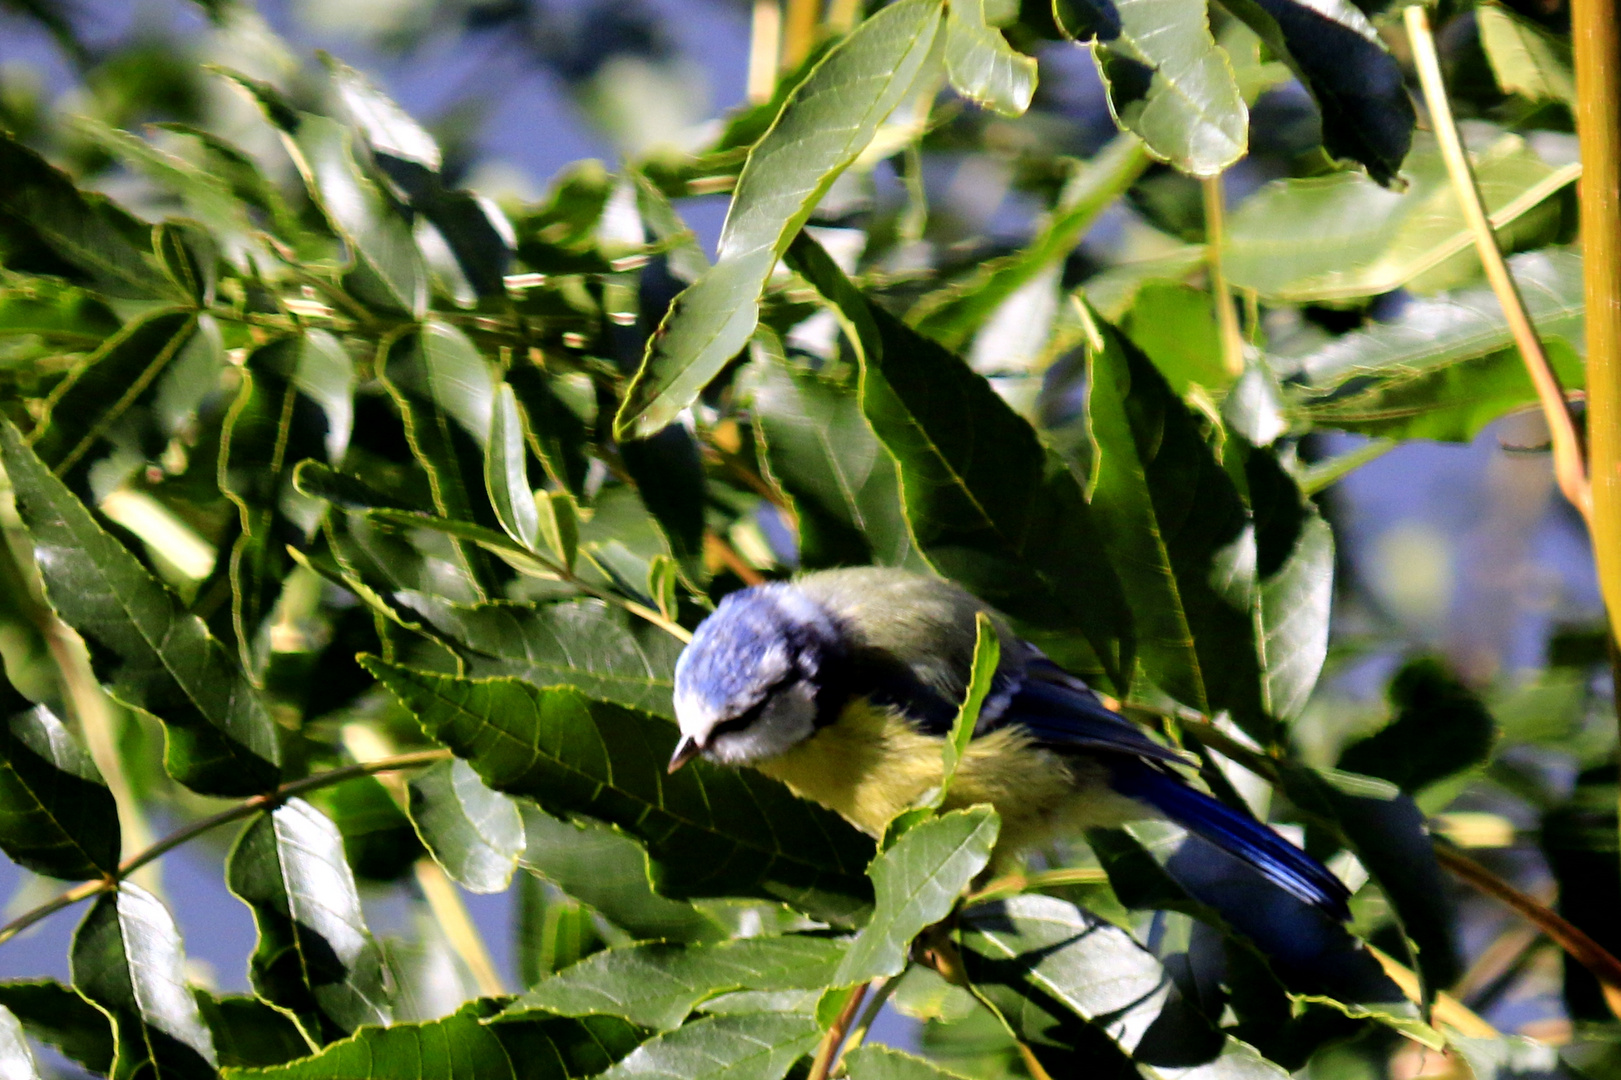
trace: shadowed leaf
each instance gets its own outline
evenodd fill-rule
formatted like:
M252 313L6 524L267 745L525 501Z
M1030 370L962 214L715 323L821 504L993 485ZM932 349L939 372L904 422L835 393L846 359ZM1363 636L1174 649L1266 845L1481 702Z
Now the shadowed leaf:
M658 1080L780 1080L797 1059L814 1048L822 1033L812 1018L801 1015L758 1013L707 1018L657 1037L642 1045L603 1075L603 1080L627 1080L636 1076Z
M164 722L167 733L165 763L171 775L196 791L217 795L253 794L274 787L279 777L280 750L276 728L260 699L222 645L119 542L100 528L87 508L31 453L9 422L0 422L0 455L16 492L19 512L32 537L49 599L65 622L86 637L99 672L113 683L113 694L130 706L148 711Z
M66 985L48 980L0 982L0 1003L19 1019L30 1036L54 1047L64 1055L94 1073L105 1075L111 1070L116 1051L114 1033L109 1016Z
M748 769L733 770L700 763L669 776L665 767L678 735L673 725L648 715L589 698L568 687L541 688L513 679L468 680L412 671L366 657L364 664L414 713L430 735L470 762L493 789L533 798L555 814L584 813L616 824L647 843L659 889L673 896L757 896L782 900L826 917L850 918L865 906L871 893L861 871L870 857L872 843L831 812L793 797L785 787Z
M116 804L91 759L62 722L47 707L39 706L0 720L0 846L13 861L36 872L71 880L90 880L112 874L118 865L121 844Z

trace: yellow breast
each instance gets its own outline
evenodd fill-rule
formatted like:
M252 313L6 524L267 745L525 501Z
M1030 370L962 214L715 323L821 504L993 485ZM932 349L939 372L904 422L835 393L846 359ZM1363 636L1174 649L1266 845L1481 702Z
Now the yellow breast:
M919 732L901 713L860 700L849 705L835 722L789 752L756 765L759 770L787 784L796 793L831 808L872 836L880 836L890 820L940 784L943 776L942 739ZM1036 747L1018 729L1008 728L972 740L960 764L945 804L946 810L989 802L1003 819L997 861L1020 854L1058 832L1120 822L1142 816L1142 808L1097 784L1099 770Z

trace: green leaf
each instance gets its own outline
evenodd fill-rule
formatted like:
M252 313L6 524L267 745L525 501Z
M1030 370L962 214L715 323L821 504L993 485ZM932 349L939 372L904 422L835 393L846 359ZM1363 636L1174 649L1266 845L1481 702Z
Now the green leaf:
M170 309L161 309L131 321L106 341L86 361L55 387L47 403L47 416L32 435L40 456L60 473L68 471L87 454L97 440L117 424L188 344L197 328L197 319L189 313Z
M442 156L439 147L431 135L394 101L363 74L329 55L323 54L321 58L344 109L374 151L437 172L441 168Z
M696 1006L721 993L740 990L822 989L829 984L845 945L832 939L792 936L761 937L699 945L652 943L603 951L539 983L506 1009L501 1023L540 1011L574 1016L602 1014L621 1017L640 1026L664 1031L679 1027Z
M822 1033L814 1020L804 1015L757 1013L703 1019L659 1036L642 1045L603 1075L602 1080L628 1080L634 1076L657 1080L781 1080L793 1063L814 1048Z
M909 946L919 932L948 915L965 887L988 863L1000 829L1000 820L989 806L979 806L952 812L915 825L876 858L869 869L877 900L871 920L851 945L830 984L850 985L882 976L898 975L907 963Z
M43 705L0 720L0 846L13 861L35 872L70 880L91 880L112 874L118 865L121 842L116 804L90 758L64 724Z
M425 854L411 822L384 786L375 777L362 776L310 792L309 800L334 822L343 837L345 858L358 878L393 882L409 872L416 860Z
M1131 613L1103 549L1079 482L1058 456L1043 447L1033 429L960 359L865 300L812 239L802 235L790 254L795 266L839 309L862 356L862 408L881 442L898 463L904 507L916 543L934 567L1007 614L1043 629L1081 633L1096 652L1095 663L1115 687L1124 686L1132 664Z
M218 996L197 990L195 994L200 1011L212 1034L221 1068L252 1068L276 1065L309 1055L316 1050L287 1014L256 998L245 996Z
M294 485L293 465L307 459L342 460L353 425L355 374L352 360L338 340L321 330L310 330L297 336L278 339L249 353L241 368L241 382L220 434L220 488L237 507L241 530L232 548L228 570L232 591L232 620L243 668L258 675L268 657L259 633L291 569L283 535L290 530L308 539L325 508Z
M36 237L55 255L83 273L91 288L108 295L136 299L179 299L176 289L152 258L149 229L105 197L80 191L71 178L16 141L9 133L0 132L0 174L7 178L0 192L0 221L12 222Z
M925 295L907 314L907 323L951 349L960 349L986 320L1017 291L1069 256L1100 212L1116 201L1142 173L1151 160L1141 140L1127 132L1115 138L1088 161L1076 164L1057 201L1031 242L1014 253L984 262L962 281Z
M462 761L442 762L413 775L408 782L410 816L424 844L453 880L471 892L485 894L505 891L525 845L523 821L512 800L485 787L471 767Z
M1405 285L1471 246L1471 236L1433 137L1421 134L1405 164L1408 187L1401 194L1381 187L1362 174L1349 172L1273 181L1242 202L1228 220L1223 249L1223 268L1233 286L1256 290L1262 299L1295 303L1325 300L1347 300L1383 293ZM1474 172L1488 213L1499 230L1532 211L1576 179L1580 166L1553 167L1540 160L1518 136L1504 135L1473 157Z
M56 1048L64 1055L96 1074L105 1075L111 1070L116 1052L114 1032L108 1015L70 988L52 980L0 982L0 1003L19 1019L30 1036Z
M299 114L295 124L284 130L284 141L312 196L333 227L350 246L356 274L351 283L361 298L417 320L423 318L427 310L428 286L426 269L403 211L367 173L357 158L350 129L333 119L311 114Z
M74 934L69 958L76 990L111 1017L117 1033L117 1054L110 1073L111 1077L202 1078L215 1078L216 1057L212 1039L184 977L184 956L178 928L160 900L126 881L115 891L98 897Z
M1223 361L1213 297L1205 291L1171 281L1151 281L1142 285L1128 311L1116 322L1121 332L1150 358L1177 395L1185 397L1194 385L1214 390L1228 386L1233 380Z
M700 449L692 432L682 425L673 425L646 438L621 440L618 447L624 466L635 484L642 503L658 522L673 555L679 559L690 577L700 580L705 573L702 560L706 484Z
M41 1080L41 1076L20 1022L8 1009L0 1005L0 1074L11 1080Z
M514 675L543 686L572 684L592 697L642 709L673 719L673 670L682 646L676 638L597 599L586 599L538 605L495 602L468 607L431 601L424 597L415 609L439 632L472 650L471 673L479 676Z
M904 517L895 465L862 414L857 386L841 384L824 375L789 366L787 360L761 355L746 369L755 430L771 475L786 492L798 523L800 563L809 569L869 563L922 569L923 562L913 546Z
M1405 664L1392 680L1387 691L1394 715L1387 726L1345 748L1338 763L1339 768L1389 781L1411 796L1433 783L1483 763L1489 758L1497 734L1496 724L1484 704L1437 659L1420 657Z
M832 812L792 796L785 787L750 770L734 770L706 765L667 776L666 766L678 733L667 721L590 698L569 687L540 688L514 679L468 680L417 672L365 657L363 663L412 711L430 735L469 761L492 788L533 798L555 814L584 813L618 825L647 843L659 890L673 896L758 896L779 899L825 917L848 919L864 908L870 893L860 870L870 858L871 842Z
M498 527L499 523L486 490L484 463L490 442L500 383L494 364L481 355L461 331L445 323L430 322L393 340L380 374L400 410L414 457L428 474L436 510L444 517ZM489 584L483 556L458 540L456 544L463 566L476 586L486 590Z
M612 1017L565 1018L547 1017L520 1024L487 1025L480 1022L495 1010L495 1004L481 1000L468 1003L450 1017L430 1022L364 1029L350 1038L328 1045L319 1054L275 1068L229 1070L229 1080L577 1080L600 1073L640 1042L636 1029Z
M675 301L649 348L645 363L629 387L615 425L616 434L645 436L666 427L747 343L758 321L758 299L773 268L825 192L871 141L880 124L912 92L932 51L942 12L936 0L899 0L870 17L828 54L786 102L776 122L752 150L737 183L715 266Z
M515 962L520 985L530 987L552 973L571 966L605 946L595 914L582 903L540 878L525 874L517 880L517 910L513 936L516 955Z
M1243 155L1247 147L1248 112L1227 56L1211 35L1205 5L1192 0L1114 0L1121 27L1118 36L1094 44L1093 53L1108 93L1111 112L1120 128L1140 135L1152 154L1186 173L1202 177L1216 175Z
M1034 58L1015 51L996 28L988 24L983 0L956 0L947 8L945 62L952 86L960 94L993 111L1006 116L1020 116L1028 108L1037 83L1037 64Z
M1313 510L1309 510L1281 568L1262 580L1256 593L1255 616L1255 642L1262 675L1263 705L1267 713L1285 722L1300 717L1315 686L1328 653L1335 559L1334 535L1329 525Z
M1223 6L1244 21L1262 39L1271 55L1286 62L1317 103L1321 118L1323 146L1329 155L1360 162L1376 182L1389 185L1408 152L1416 119L1400 66L1381 41L1377 32L1359 9L1340 0L1305 2L1301 0L1223 0Z
M149 575L132 554L98 526L91 514L23 443L15 428L5 421L0 424L0 455L15 490L20 514L31 535L49 599L63 620L87 638L98 671L111 677L114 695L127 705L147 711L164 722L166 733L165 763L171 775L193 790L212 795L247 795L271 789L279 780L280 749L276 727L265 707L225 649L170 591Z
M519 862L527 871L550 882L567 895L586 904L636 939L678 942L713 941L725 936L717 921L690 904L664 897L654 891L648 854L638 842L613 826L585 820L565 822L532 807L522 807L527 844Z
M1251 734L1265 737L1258 660L1246 611L1253 540L1239 495L1203 437L1197 418L1172 391L1153 365L1110 327L1099 324L1101 348L1089 348L1088 410L1097 450L1092 506L1110 558L1119 572L1137 621L1139 654L1145 674L1165 693L1202 712L1228 708Z
M252 820L239 836L226 862L226 882L232 893L252 909L259 937L249 968L258 995L292 1012L313 1041L330 1042L365 1024L388 1024L390 1015L382 956L366 927L352 872L345 860L342 838L335 824L303 800L295 798Z
M1573 107L1576 101L1576 89L1570 43L1520 16L1504 5L1489 1L1478 4L1475 10L1480 42L1500 88L1506 93L1516 93L1534 101L1557 101Z
M73 350L94 349L120 328L120 321L104 302L83 289L45 279L34 279L24 287L0 289L0 337L13 339L6 342L9 349L19 346L16 338L26 335L42 338L44 347L59 347Z
M1131 1055L1141 1070L1176 1066L1178 1076L1210 1080L1255 1080L1288 1076L1284 1070L1260 1057L1253 1048L1223 1034L1187 1002L1159 960L1123 931L1053 897L1027 895L965 911L962 940L963 958L970 979L997 1009L1015 1035L1025 1040L1050 1072L1062 1067L1067 1075L1078 1067L1119 1068L1121 1054ZM1178 1031L1176 1038L1155 1038L1155 1028Z
M1516 351L1500 306L1488 286L1481 285L1425 299L1410 300L1393 320L1342 335L1298 361L1298 375L1291 380L1289 406L1293 418L1309 424L1395 438L1472 439L1486 424L1510 411L1536 402L1535 390ZM1584 304L1580 255L1560 248L1513 255L1508 265L1563 385L1569 390L1583 386L1586 376L1580 357Z
M846 1053L843 1058L844 1065L851 1080L955 1080L958 1074L948 1072L932 1062L886 1046L875 1044L864 1044Z
M528 479L525 435L515 395L511 386L503 383L495 399L484 463L486 485L491 504L502 527L512 538L527 548L535 549L540 539L540 522L534 491Z

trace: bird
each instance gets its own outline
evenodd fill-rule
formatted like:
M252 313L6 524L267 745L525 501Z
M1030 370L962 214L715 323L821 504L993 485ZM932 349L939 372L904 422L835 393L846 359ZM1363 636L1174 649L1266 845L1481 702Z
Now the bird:
M1182 860L1189 893L1265 933L1253 876L1293 899L1284 907L1315 910L1335 941L1348 914L1349 890L1327 867L1251 815L1198 790L1186 777L1190 759L1107 706L1086 683L1014 633L1005 617L948 579L896 568L856 567L815 572L733 591L700 623L676 664L672 698L680 732L668 769L673 773L697 757L716 765L753 767L878 838L892 819L939 788L943 778L942 740L949 732L971 678L979 615L987 615L1001 645L999 663L942 810L989 802L1002 819L995 865L1003 865L1059 836L1146 819L1169 820L1229 857L1212 872L1208 860ZM1253 873L1233 891L1234 860Z

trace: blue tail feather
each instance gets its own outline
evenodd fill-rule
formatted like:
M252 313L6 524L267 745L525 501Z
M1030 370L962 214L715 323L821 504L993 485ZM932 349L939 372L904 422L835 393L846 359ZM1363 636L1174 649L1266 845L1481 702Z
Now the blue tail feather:
M1140 761L1121 761L1112 770L1111 785L1121 794L1146 802L1170 820L1238 858L1296 898L1340 920L1349 919L1348 890L1326 867L1259 821L1196 790L1177 777Z

